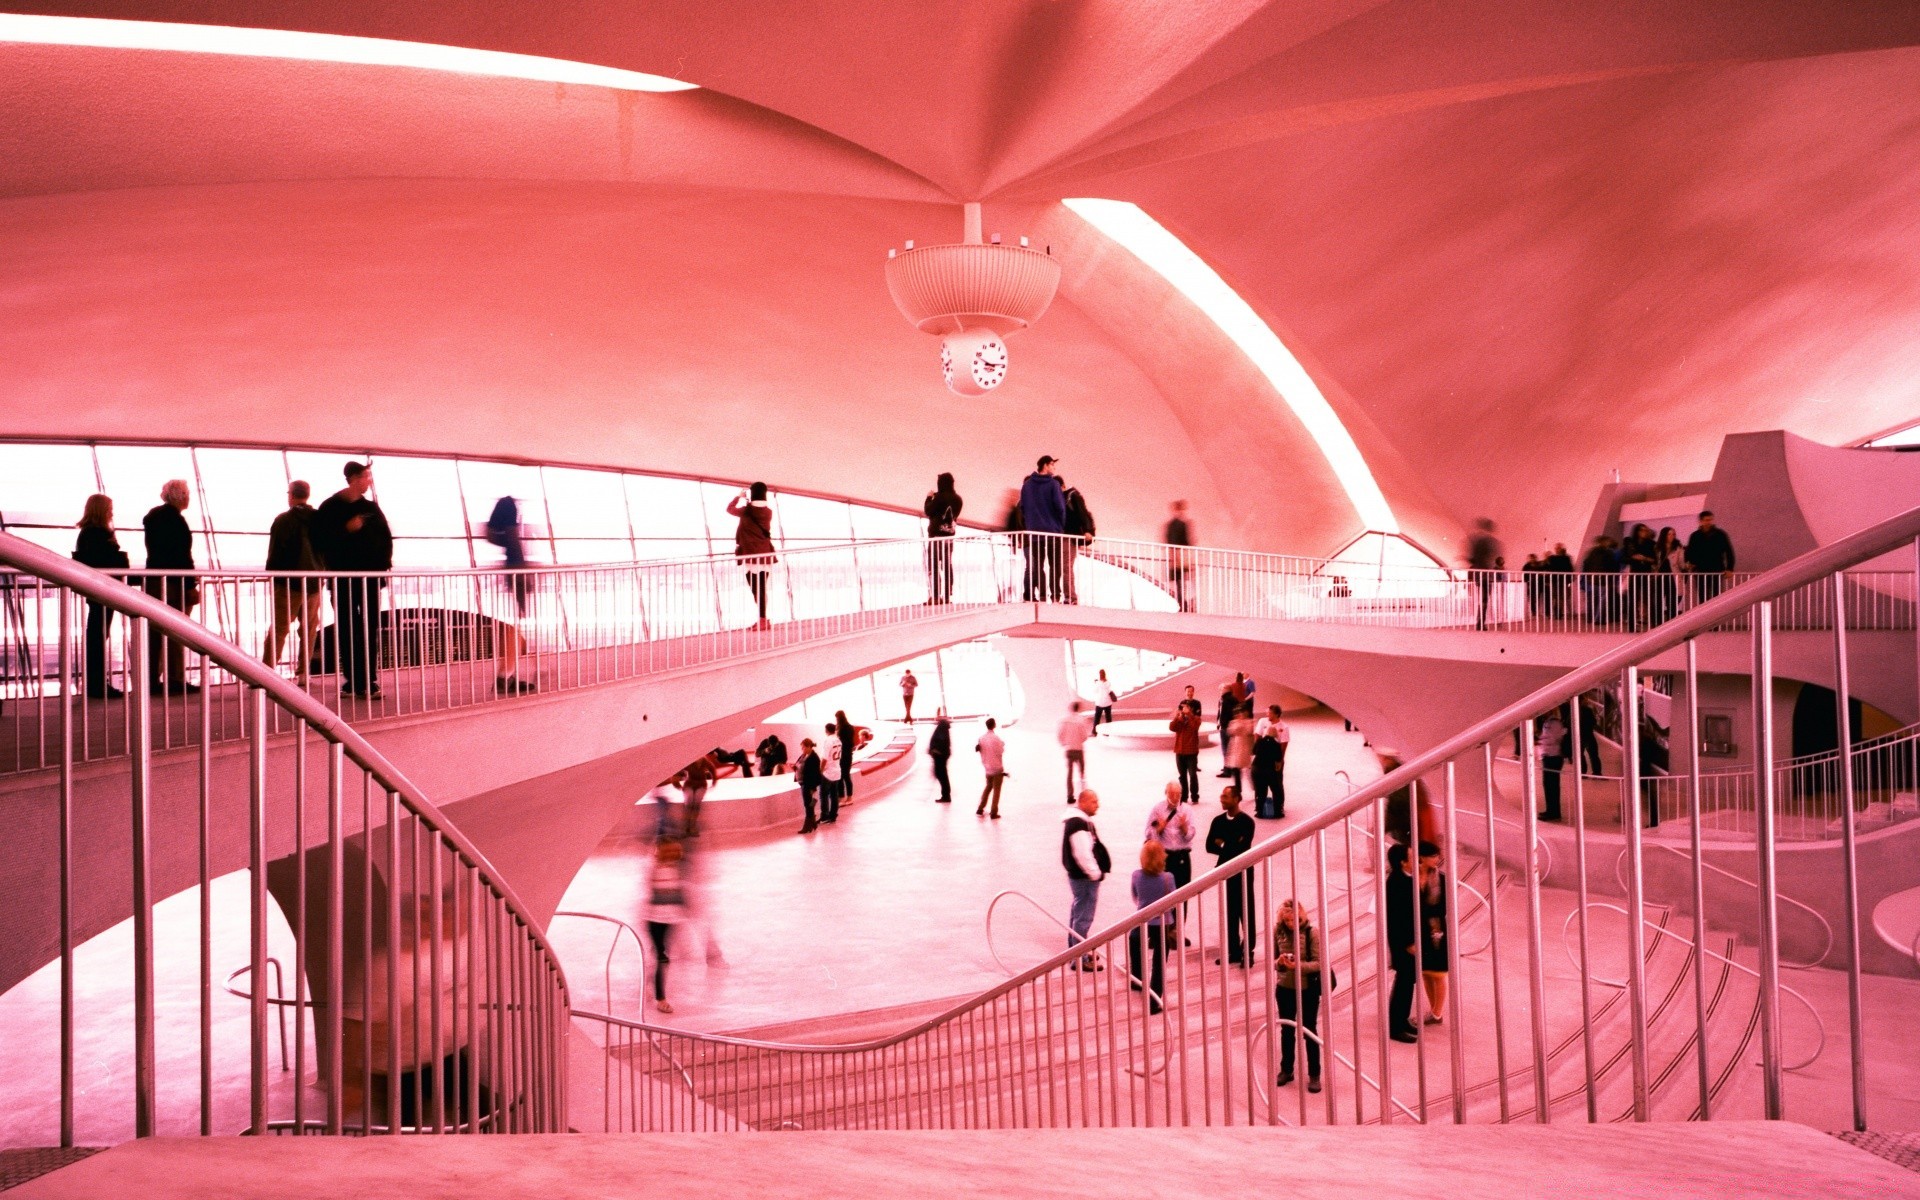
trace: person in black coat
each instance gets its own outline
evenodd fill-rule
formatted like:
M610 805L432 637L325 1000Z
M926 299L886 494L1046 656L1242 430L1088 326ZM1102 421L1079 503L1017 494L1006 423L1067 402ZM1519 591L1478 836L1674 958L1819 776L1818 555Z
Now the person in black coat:
M1728 575L1735 569L1735 553L1728 534L1716 525L1713 511L1702 511L1698 516L1699 526L1686 542L1685 561L1695 580L1695 603L1703 603L1718 596Z
M795 774L802 794L804 810L803 834L813 832L818 826L816 804L825 779L821 761L814 742L811 738L803 738L800 744L800 757L795 765Z
M343 575L332 580L337 667L343 678L342 693L377 698L382 694L378 683L382 636L379 594L386 581L378 576L392 570L393 535L381 508L368 494L374 484L370 467L358 462L348 462L344 469L346 487L323 502L310 520L310 538L313 549L328 570L366 574Z
M951 786L948 770L948 764L952 751L950 722L943 707L938 712L935 726L929 740L928 751L934 777L941 787L937 803L951 803Z
M953 583L953 540L964 501L955 489L954 477L950 472L937 475L936 489L927 495L922 509L927 521L929 588L930 604L946 604L951 602Z
M1385 885L1386 923L1393 977L1389 1016L1389 1032L1394 1041L1416 1042L1419 1031L1412 1018L1413 1005L1423 957L1433 952L1425 947L1416 948L1428 911L1424 904L1416 911L1416 898L1418 894L1407 845L1395 843L1388 851L1389 877ZM1420 842L1419 847L1419 868L1423 876L1439 870L1439 849L1430 843Z
M143 519L147 572L167 572L146 577L143 589L179 612L190 612L200 601L197 580L189 573L195 569L191 529L182 515L190 503L190 490L186 481L177 479L165 482L161 490L162 503L149 510ZM154 694L183 694L200 690L186 681L184 644L162 636L158 628L150 625L148 641L148 684Z
M85 504L72 557L84 565L103 571L126 570L130 565L130 559L118 542L113 527L113 508L111 498L95 493ZM113 611L102 604L88 600L85 630L84 683L86 696L96 699L119 697L123 693L110 685L107 648Z
M1249 869L1229 878L1225 885L1226 919L1226 961L1232 965L1245 965L1252 957L1256 934L1252 917L1253 896L1253 873ZM1211 821L1205 845L1207 851L1216 855L1216 867L1245 854L1252 848L1256 832L1255 821L1240 810L1241 797L1238 788L1230 786L1224 789L1220 798L1223 811Z

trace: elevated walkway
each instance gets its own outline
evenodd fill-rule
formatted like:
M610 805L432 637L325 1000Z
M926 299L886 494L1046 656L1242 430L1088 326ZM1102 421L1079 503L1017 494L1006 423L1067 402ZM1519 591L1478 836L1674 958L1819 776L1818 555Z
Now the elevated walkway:
M540 690L527 696L496 694L492 658L402 666L384 671L382 699L336 696L331 681L316 686L343 719L406 772L506 875L542 919L556 907L569 879L639 796L715 742L821 689L939 648L999 633L1021 637L1092 639L1236 666L1321 699L1358 725L1376 744L1407 755L1440 742L1455 730L1584 664L1628 635L1564 620L1523 619L1479 630L1459 606L1463 592L1417 598L1385 613L1299 597L1314 565L1210 550L1197 584L1202 611L1177 612L1159 587L1147 583L1156 561L1110 553L1102 586L1082 586L1078 604L1018 600L1020 576L997 541L970 547L981 564L952 604L907 602L908 587L925 588L922 543L880 543L833 550L858 586L836 601L846 612L673 636L637 608L572 649L544 650L537 636L521 661L521 676ZM26 851L0 862L0 893L16 897L15 922L31 934L0 942L0 991L51 959L57 919L51 795L58 784L58 695L11 700L0 715L0 827L15 831ZM193 829L204 759L205 787L216 809L241 804L246 786L245 718L237 689L217 681L199 696L154 699L156 740L152 758L157 829ZM112 825L125 801L125 702L75 702L77 820ZM1857 651L1853 693L1897 715L1913 714L1914 639L1901 612L1852 635ZM77 849L75 932L83 940L128 916L128 866L123 849L107 839L88 839ZM1818 629L1783 630L1773 637L1776 671L1781 677L1823 679L1830 669L1830 634ZM1745 672L1749 635L1736 630L1703 633L1697 641L1702 671ZM160 855L155 863L157 895L164 897L193 885L196 863L187 846ZM594 596L613 606L628 596L625 574L655 569L650 563L622 569L621 589L600 578L612 568L566 576L596 590L571 597L572 608L590 612ZM217 840L209 849L213 875L242 868L248 859L244 836ZM787 572L818 579L840 565L788 556ZM675 573L733 571L731 560L668 565ZM324 788L324 762L309 760L309 786ZM1678 651L1652 660L1647 669L1678 669ZM1799 624L1818 625L1818 610L1803 604ZM284 829L292 810L269 812L269 824ZM292 790L276 790L269 803L286 807Z

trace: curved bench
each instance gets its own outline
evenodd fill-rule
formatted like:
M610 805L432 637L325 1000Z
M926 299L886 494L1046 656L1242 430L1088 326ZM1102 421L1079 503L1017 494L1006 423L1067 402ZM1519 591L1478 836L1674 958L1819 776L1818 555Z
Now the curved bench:
M790 824L797 830L805 813L796 776L790 772L771 776L725 776L711 785L701 804L702 831L713 833L744 832ZM842 808L864 802L906 778L918 756L916 734L905 726L878 726L872 741L854 755L855 791ZM651 837L656 821L651 800L644 796L637 800L616 831L626 836Z

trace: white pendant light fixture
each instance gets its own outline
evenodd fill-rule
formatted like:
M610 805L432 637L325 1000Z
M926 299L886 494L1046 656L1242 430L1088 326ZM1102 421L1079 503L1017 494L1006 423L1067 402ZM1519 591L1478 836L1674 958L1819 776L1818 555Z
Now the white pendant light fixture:
M958 395L980 396L996 388L1006 377L1009 357L1002 337L1037 322L1049 306L1060 282L1061 266L1048 252L1031 248L1025 236L1015 245L1004 244L997 233L989 241L982 238L980 204L967 203L962 243L916 247L910 240L904 250L890 250L885 272L889 290L902 315L920 331L942 337L941 368L948 387Z

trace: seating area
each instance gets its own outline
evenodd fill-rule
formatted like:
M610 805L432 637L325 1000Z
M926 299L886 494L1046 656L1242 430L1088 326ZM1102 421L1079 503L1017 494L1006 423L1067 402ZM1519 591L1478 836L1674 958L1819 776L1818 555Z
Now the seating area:
M792 824L796 829L802 821L804 808L796 776L789 771L769 776L741 776L731 763L709 788L701 804L702 832L714 834L743 833ZM854 758L855 790L846 805L852 806L879 794L904 778L918 758L916 738L911 726L880 725L867 745L856 750ZM743 749L751 755L760 739L777 732L794 752L801 737L822 737L814 727L765 723L722 749ZM615 832L637 837L650 837L659 824L652 800L642 796Z

